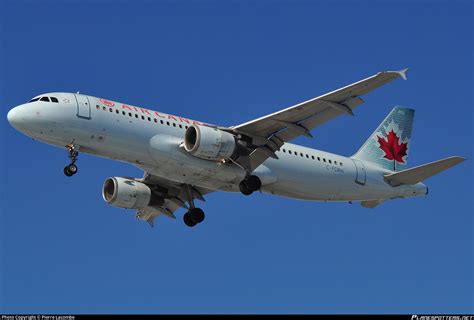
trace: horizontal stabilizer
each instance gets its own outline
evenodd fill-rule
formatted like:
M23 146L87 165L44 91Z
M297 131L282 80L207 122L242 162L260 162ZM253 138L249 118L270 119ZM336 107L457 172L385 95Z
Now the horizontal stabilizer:
M430 177L435 175L466 160L465 158L457 156L451 157L433 162L390 174L384 176L384 180L392 186L398 186L404 184L412 185L425 180Z

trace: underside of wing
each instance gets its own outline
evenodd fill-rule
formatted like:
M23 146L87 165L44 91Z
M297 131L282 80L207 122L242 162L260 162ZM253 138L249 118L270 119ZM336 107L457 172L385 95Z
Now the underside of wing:
M311 130L321 125L342 114L353 115L353 109L364 103L361 96L399 77L406 79L406 69L399 71L385 71L334 91L298 104L269 115L230 128L235 132L251 137L257 147L252 151L248 159L240 159L243 165L248 165L252 171L262 163L269 157L275 157L275 153L283 144L299 136L304 135L311 137Z
M174 219L176 218L174 214L175 211L181 208L189 209L187 202L195 199L205 201L203 195L213 192L212 190L193 186L187 186L150 174L145 171L143 179L135 179L135 180L146 184L156 196L163 200L162 204L155 206L150 206L137 210L136 217L147 222L152 226L154 226L154 220L162 214Z

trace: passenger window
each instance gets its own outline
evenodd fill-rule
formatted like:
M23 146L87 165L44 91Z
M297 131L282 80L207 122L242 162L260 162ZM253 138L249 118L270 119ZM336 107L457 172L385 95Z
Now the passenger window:
M291 154L292 154L291 150L288 150L288 153Z
M188 126L185 126L185 129L188 129Z
M173 123L173 127L176 127L176 123Z
M157 123L157 119L155 118L154 117L154 122Z
M96 108L97 110L101 108L100 107L99 105L96 105Z
M163 126L164 123L163 120L160 120L160 122Z
M309 158L308 154L306 154L306 158Z
M330 160L327 161L331 164L332 164L332 161Z
M122 111L122 115L126 115L125 111Z
M113 112L112 108L109 108L109 112Z
M326 162L326 160L327 159L323 158L323 162Z
M304 156L301 152L300 155L302 158Z
M286 153L286 150L284 149L282 149L283 153Z
M321 161L320 157L317 157L317 160L320 161Z
M341 161L340 164L341 168L343 165L343 163Z
M311 156L312 160L316 160L315 159L314 155Z
M141 116L142 120L145 120L145 117L143 115Z
M52 97L50 98L52 102L57 103L59 102L57 98L56 97Z
M50 102L50 101L48 97L41 97L40 101Z
M102 109L103 109L104 112L106 109L105 105Z
M138 118L138 114L135 114L135 118Z
M132 113L129 113L129 117L132 117Z
M182 130L182 125L180 124L179 123L179 128L181 128Z
M119 110L116 110L116 114L119 114Z
M170 126L170 122L166 122L168 126Z

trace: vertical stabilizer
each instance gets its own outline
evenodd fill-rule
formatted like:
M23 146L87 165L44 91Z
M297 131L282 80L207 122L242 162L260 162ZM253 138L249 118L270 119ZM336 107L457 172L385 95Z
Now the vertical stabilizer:
M413 109L396 106L383 121L353 157L360 160L370 162L378 166L389 170L396 171L402 170L406 168L408 155L410 148L410 144L414 114Z

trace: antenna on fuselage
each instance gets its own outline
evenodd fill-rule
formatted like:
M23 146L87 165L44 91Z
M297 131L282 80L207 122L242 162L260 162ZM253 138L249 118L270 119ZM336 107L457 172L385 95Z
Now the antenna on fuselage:
M80 94L80 91L77 91L76 94Z

